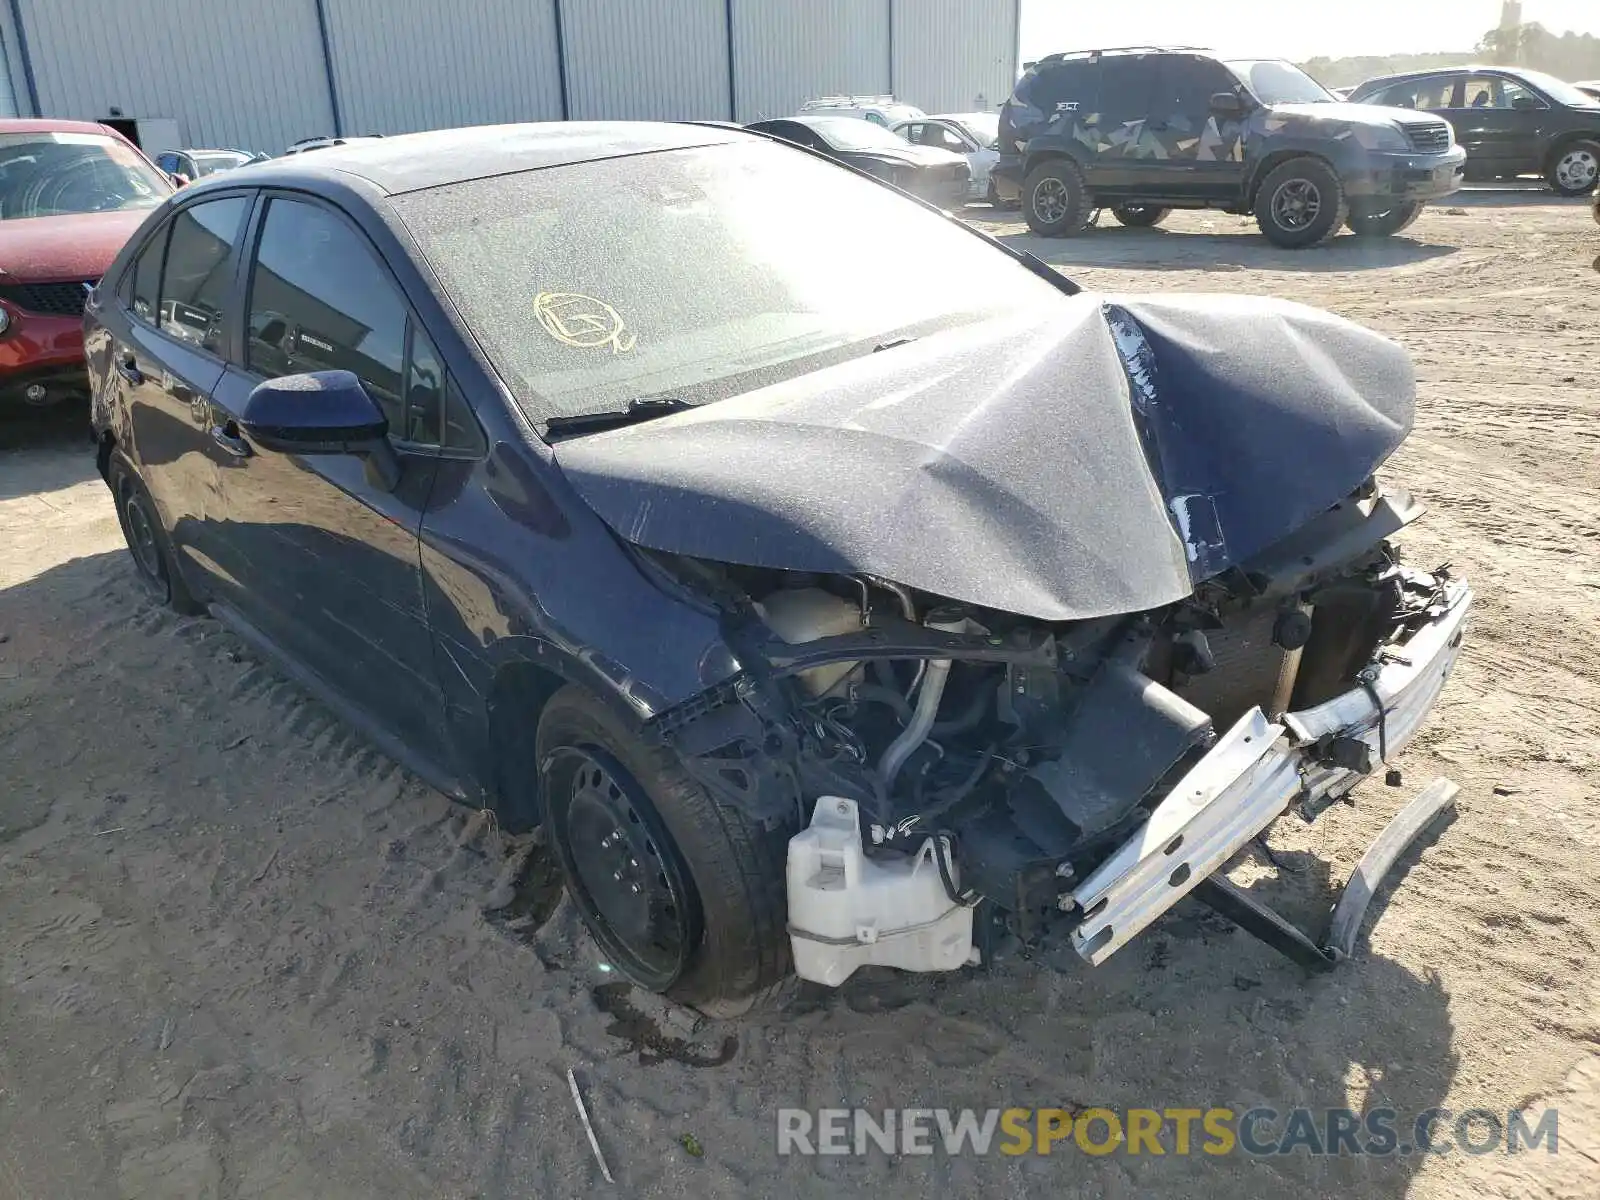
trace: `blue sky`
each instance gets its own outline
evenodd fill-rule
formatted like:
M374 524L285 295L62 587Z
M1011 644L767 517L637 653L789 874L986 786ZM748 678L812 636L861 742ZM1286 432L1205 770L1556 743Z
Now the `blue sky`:
M1055 51L1158 41L1205 46L1226 54L1283 57L1302 61L1308 57L1466 50L1499 22L1501 0L1337 0L1299 4L1268 0L1023 0L1021 50L1024 61ZM1524 21L1537 21L1558 33L1568 30L1600 34L1600 0L1524 0Z

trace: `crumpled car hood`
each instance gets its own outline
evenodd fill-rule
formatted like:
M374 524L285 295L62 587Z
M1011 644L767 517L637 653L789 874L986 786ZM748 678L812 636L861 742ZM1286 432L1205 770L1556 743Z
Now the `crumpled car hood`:
M1037 313L966 327L678 415L556 443L555 456L579 494L621 537L648 548L746 565L835 573L870 573L949 598L1044 620L1070 620L1145 610L1182 599L1200 582L1249 559L1357 489L1410 432L1415 379L1408 356L1395 343L1328 313L1273 299L1214 295L1125 298L1085 293Z

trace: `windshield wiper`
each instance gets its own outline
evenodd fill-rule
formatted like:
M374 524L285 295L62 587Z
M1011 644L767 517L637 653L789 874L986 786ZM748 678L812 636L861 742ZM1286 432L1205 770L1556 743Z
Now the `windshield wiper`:
M885 341L874 346L873 353L889 350L915 342L918 338L911 336L900 336Z
M691 409L697 405L679 397L644 397L631 400L625 409L547 418L545 423L547 432L553 434L585 433L624 426Z

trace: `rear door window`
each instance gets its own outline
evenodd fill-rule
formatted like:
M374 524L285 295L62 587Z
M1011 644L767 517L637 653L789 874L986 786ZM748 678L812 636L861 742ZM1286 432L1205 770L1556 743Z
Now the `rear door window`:
M398 435L405 430L404 361L408 315L406 303L389 271L354 227L322 205L274 197L269 203L256 250L250 286L246 362L249 371L268 377L336 369L355 373Z
M1407 80L1384 89L1367 98L1364 102L1427 111L1446 109L1454 106L1459 76L1433 76L1424 78Z
M1156 93L1157 60L1144 56L1111 58L1102 64L1097 111L1100 115L1099 128L1108 132L1123 124L1148 118Z
M231 196L186 207L173 218L162 277L159 304L159 327L169 335L214 353L220 353L226 306L232 282L232 257L250 201L244 196Z

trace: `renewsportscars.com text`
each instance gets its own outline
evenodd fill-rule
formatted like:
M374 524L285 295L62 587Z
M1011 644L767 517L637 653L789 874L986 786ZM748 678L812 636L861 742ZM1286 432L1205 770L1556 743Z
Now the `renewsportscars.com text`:
M1212 1155L1408 1156L1413 1154L1559 1152L1559 1110L1497 1112L1482 1108L1454 1111L1437 1107L1409 1115L1390 1108L1346 1109L1189 1107L1112 1109L1080 1108L933 1109L779 1109L777 1116L777 1152L781 1155L865 1155L871 1153L907 1155L1014 1155L1065 1153L1165 1156Z

